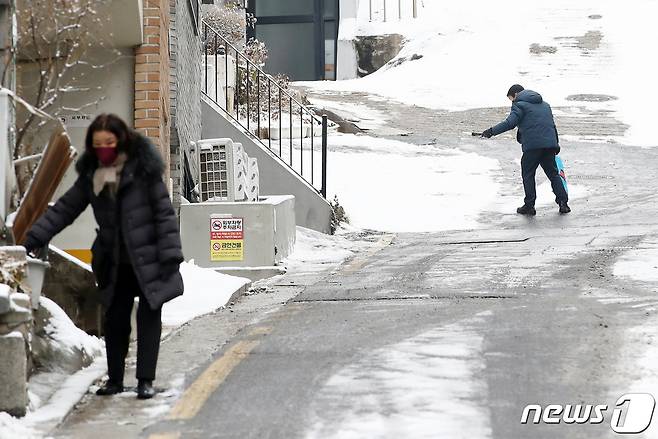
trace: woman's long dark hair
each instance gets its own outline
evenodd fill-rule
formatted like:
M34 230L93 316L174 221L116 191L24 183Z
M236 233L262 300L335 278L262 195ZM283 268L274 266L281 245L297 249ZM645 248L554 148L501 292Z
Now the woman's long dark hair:
M85 147L87 151L92 152L93 150L93 134L98 131L107 131L112 133L116 136L118 141L117 145L118 151L127 153L130 156L132 152L131 148L132 144L132 132L121 118L114 114L105 113L96 117L88 128L85 140Z

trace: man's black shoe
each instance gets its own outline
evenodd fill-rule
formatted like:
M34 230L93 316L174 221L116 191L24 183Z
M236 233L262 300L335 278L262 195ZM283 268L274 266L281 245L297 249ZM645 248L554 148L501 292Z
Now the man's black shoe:
M151 380L139 380L137 390L137 399L149 399L154 397L156 393Z
M118 384L111 381L108 381L105 385L101 387L96 391L96 395L101 396L107 396L122 393L124 390L123 384Z
M570 207L568 206L567 202L560 202L559 205L559 212L562 214L570 213L571 211Z
M523 215L527 215L532 216L536 215L536 211L534 207L532 206L524 205L518 208L517 209L517 213Z

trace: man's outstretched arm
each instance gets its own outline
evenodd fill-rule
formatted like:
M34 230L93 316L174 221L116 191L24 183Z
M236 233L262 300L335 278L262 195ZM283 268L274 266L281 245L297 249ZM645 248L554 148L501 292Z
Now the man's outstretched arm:
M519 123L523 116L523 111L519 105L513 105L510 113L506 119L493 127L488 129L483 132L483 136L488 138L508 131L517 127Z

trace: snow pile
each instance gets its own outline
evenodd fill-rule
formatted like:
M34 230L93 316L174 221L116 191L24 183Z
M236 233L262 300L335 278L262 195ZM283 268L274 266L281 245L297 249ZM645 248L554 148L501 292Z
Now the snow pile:
M353 226L393 232L417 232L440 231L455 229L470 229L479 227L477 220L480 213L488 208L498 193L499 185L494 178L499 171L498 161L470 153L440 150L431 146L418 146L402 142L365 136L335 135L329 140L332 165L328 168L329 200L337 195L340 203L344 206Z
M658 29L653 22L658 14L658 2L651 0L637 0L632 7L616 0L555 0L551 2L531 2L519 0L508 0L505 5L487 0L464 0L459 2L426 1L420 18L416 20L378 24L368 23L360 9L354 33L402 33L409 41L394 61L409 60L412 55L421 55L421 59L403 62L394 68L385 67L364 79L303 84L323 89L369 92L408 104L440 109L461 110L476 108L508 106L505 93L511 84L520 83L541 93L552 106L585 107L594 111L610 112L630 127L622 141L631 145L657 146L652 113L646 109L646 103L658 101L658 88L651 86L657 72L657 66L647 48L648 42L658 40Z
M199 267L192 261L181 263L180 270L183 277L185 290L184 294L165 304L162 310L162 321L164 326L177 326L202 315L210 313L226 305L232 294L241 288L250 283L249 279L222 274L212 269Z
M83 366L89 365L93 359L103 354L104 350L104 343L98 338L88 334L76 326L64 311L54 301L42 296L40 300L41 309L36 316L40 316L45 311L46 324L42 334L37 334L37 341L41 344L37 354L42 366L47 369L62 368L73 372L78 370Z
M316 421L306 438L357 438L366 437L389 438L488 438L492 436L488 409L479 402L486 401L487 383L479 377L486 366L482 358L482 337L473 331L457 325L450 325L429 331L391 346L376 350L332 376L321 390L312 407Z
M285 261L286 267L290 270L297 271L301 269L308 271L312 271L314 267L321 268L326 265L333 264L339 264L348 258L353 255L353 250L356 244L338 235L332 236L299 226L297 226L296 237L296 242L294 251Z
M35 315L37 331L32 342L33 358L39 372L30 377L28 384L28 394L30 402L28 414L20 420L0 412L0 438L26 438L41 437L37 430L46 431L65 416L87 391L91 384L105 373L104 343L99 338L89 335L77 327L57 304L48 298L41 296L39 309Z
M60 381L56 383L55 392L50 398L47 403L37 409L27 414L23 421L28 426L37 428L37 426L44 431L48 431L63 419L73 408L87 392L92 383L101 378L106 372L106 361L104 357L100 357L87 367L70 376L62 376ZM29 389L34 389L31 385Z
M33 343L32 349L34 361L38 372L29 378L28 388L31 416L35 417L35 410L42 416L48 411L39 410L43 404L54 406L66 406L60 398L64 397L64 400L73 400L71 407L85 391L90 383L103 372L99 371L91 381L80 384L78 376L81 370L90 366L95 359L100 359L101 364L104 363L104 344L102 340L88 334L76 326L64 311L53 301L41 295L39 309L35 315L37 330ZM67 383L71 379L75 381L62 387L62 383ZM69 391L61 394L66 387Z
M27 426L19 419L15 418L4 412L0 412L0 439L15 439L19 438L24 439L37 439L43 436L37 434L34 430Z
M627 277L636 280L646 282L658 282L658 239L651 239L643 242L639 248L629 251L619 258L613 269L614 276Z

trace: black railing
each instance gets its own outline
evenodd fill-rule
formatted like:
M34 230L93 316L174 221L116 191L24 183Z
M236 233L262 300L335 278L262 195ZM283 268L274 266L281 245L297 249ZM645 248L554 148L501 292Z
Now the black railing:
M228 116L287 166L326 198L327 152L327 116L318 117L313 110L308 108L275 78L266 73L243 53L204 21L202 25L204 74L201 91L211 100ZM317 134L321 139L321 146L317 148L315 140ZM321 174L319 188L315 177L318 172Z
M413 18L418 18L418 0L368 0L369 14L369 21L380 21L387 22L397 15L397 19L401 21L404 17Z

